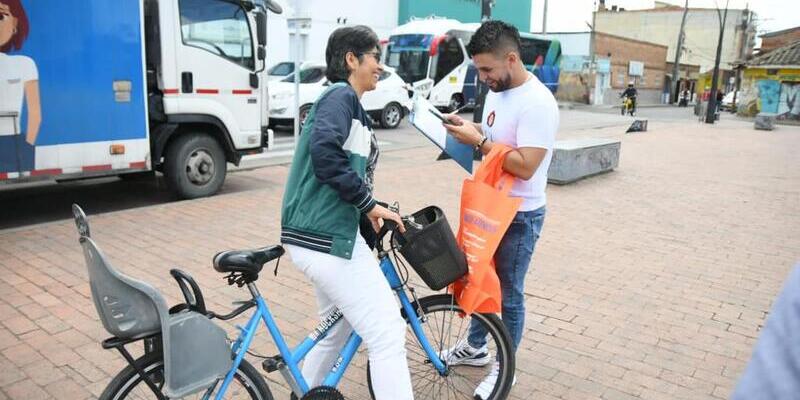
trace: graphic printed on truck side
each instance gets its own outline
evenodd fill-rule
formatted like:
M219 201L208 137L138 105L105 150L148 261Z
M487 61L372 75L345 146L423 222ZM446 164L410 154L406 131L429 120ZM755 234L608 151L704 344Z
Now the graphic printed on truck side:
M0 133L0 180L20 177L101 171L113 169L146 168L146 158L149 151L144 83L140 1L111 2L94 0L0 0ZM124 154L112 154L111 144L124 146Z

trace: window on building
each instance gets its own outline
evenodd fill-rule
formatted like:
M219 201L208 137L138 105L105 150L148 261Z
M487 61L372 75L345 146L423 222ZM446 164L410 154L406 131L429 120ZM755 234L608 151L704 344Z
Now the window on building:
M626 78L625 71L624 69L620 69L616 71L617 80L616 78L616 81L618 86L623 86L623 88L626 84L625 79Z

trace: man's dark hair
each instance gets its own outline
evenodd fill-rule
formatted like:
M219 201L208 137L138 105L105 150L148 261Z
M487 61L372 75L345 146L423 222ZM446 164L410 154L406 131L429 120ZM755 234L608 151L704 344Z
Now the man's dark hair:
M517 28L505 22L496 20L492 20L483 23L472 37L467 47L467 51L471 57L477 54L492 53L503 55L510 51L514 51L520 53L521 44L519 32Z
M379 43L379 39L375 32L369 27L362 25L338 28L330 36L327 45L325 57L327 65L326 76L330 82L346 81L351 74L346 62L346 54L351 51L361 60L364 55L364 53L378 49Z

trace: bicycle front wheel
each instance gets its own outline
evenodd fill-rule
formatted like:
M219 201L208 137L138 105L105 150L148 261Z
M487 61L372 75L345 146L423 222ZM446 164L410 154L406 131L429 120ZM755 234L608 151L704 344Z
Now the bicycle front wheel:
M479 360L447 366L446 374L440 374L433 365L419 341L411 329L407 332L406 345L409 368L415 399L475 399L478 392L482 400L498 400L507 398L513 384L515 365L512 342L502 321L496 314L473 314L469 317L465 316L463 310L455 303L452 295L433 295L419 299L419 305L413 303L416 311L422 310L425 321L421 321L425 336L441 359L459 344L466 342L470 329L470 321L474 319L487 333L486 337L487 345L481 350L487 353ZM368 364L367 377L370 394L374 400L370 370ZM487 377L496 372L496 381L487 385ZM407 321L409 317L403 313Z
M270 390L259 372L247 360L242 360L223 399L234 399L273 400ZM122 400L157 399L158 397L131 365L127 365L111 382L100 396L98 400ZM155 384L159 390L162 390L165 382L163 356L159 353L149 353L134 361ZM184 399L201 399L206 392L205 391L181 398ZM216 390L211 397L215 396Z

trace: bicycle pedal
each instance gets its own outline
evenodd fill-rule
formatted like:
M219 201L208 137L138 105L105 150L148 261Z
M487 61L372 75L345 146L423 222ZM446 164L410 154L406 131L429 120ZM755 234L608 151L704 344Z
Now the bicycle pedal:
M278 356L269 357L265 359L262 363L262 367L267 373L271 373L276 371L284 367L284 362L281 356L277 355Z

